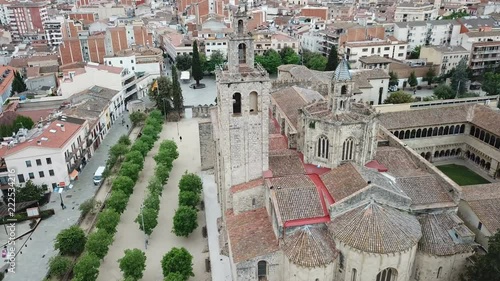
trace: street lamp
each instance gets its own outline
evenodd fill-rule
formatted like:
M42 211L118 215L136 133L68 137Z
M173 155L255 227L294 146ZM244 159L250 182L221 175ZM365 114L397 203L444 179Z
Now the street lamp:
M140 209L141 213L141 217L142 227L145 234L145 249L147 249L148 241L146 231L144 225L144 220L143 213L144 205L141 205Z

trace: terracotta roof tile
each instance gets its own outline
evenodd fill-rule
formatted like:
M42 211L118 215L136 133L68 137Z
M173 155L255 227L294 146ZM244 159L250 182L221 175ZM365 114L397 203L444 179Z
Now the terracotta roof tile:
M450 195L448 191L450 187L446 186L437 179L435 175L428 174L428 175L415 176L411 177L397 178L396 180L399 185L404 192L412 199L412 204L421 204L444 203L452 203L454 202Z
M383 165L388 169L388 173L396 177L401 177L421 175L426 175L429 174L419 169L409 156L404 150L394 147L378 147L376 154L374 159Z
M418 250L429 254L440 256L454 255L460 253L473 253L473 241L468 243L464 241L458 241L459 243L455 242L451 235L454 231L454 228L461 228L465 227L468 232L473 236L473 233L461 223L457 223L456 220L461 220L454 214L449 214L444 213L440 214L427 214L419 216L418 221L419 219L422 229L422 237L419 242L418 246Z
M288 148L288 145L285 136L284 136L280 134L270 134L269 137L269 149L270 151L279 150L284 150Z
M269 165L270 169L275 177L281 177L287 175L300 174L304 174L305 170L300 159L298 155L295 151L291 150L280 150L278 151L270 151L269 160Z
M266 208L262 208L235 215L231 213L227 214L226 226L231 246L234 262L237 263L274 252L278 250L278 242L275 236Z
M263 179L257 179L255 180L237 185L231 187L230 190L233 193L237 193L237 192L253 188L258 186L262 186L264 183Z
M307 104L306 100L298 93L294 87L286 87L288 88L281 89L271 94L272 97L275 102L284 113L293 127L294 131L297 129L297 125L299 113L299 108L300 108Z
M367 252L383 254L404 251L409 249L416 245L421 237L421 230L419 222L414 216L389 207L382 206L374 202L360 206L336 217L329 224L329 229L335 238L348 245L356 249Z
M331 196L337 201L349 196L354 193L367 186L367 182L361 175L355 167L351 163L347 163L337 167L326 173L320 176L321 179L327 188Z
M336 250L334 242L324 225L319 226L306 226L298 228L292 233L286 236L282 245L282 248L285 254L291 262L297 265L310 268L315 267L324 266L333 262L338 255L338 251Z
M473 124L487 130L496 135L500 137L500 113L497 111L495 111L488 106L481 105L477 104L475 107L474 114L472 121Z
M462 194L463 198L469 205L478 218L489 231L494 232L500 228L500 182L495 183L476 185L462 186Z

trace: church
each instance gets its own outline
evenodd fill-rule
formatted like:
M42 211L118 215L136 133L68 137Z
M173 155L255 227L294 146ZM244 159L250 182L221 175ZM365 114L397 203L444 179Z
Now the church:
M204 131L210 129L210 138L200 135L202 161L206 161L214 170L222 212L220 238L222 252L230 258L233 280L243 281L260 280L277 281L364 281L457 280L469 257L473 254L478 245L475 241L475 235L457 214L462 190L420 154L412 149L393 132L398 128L386 129L380 120L385 120L371 106L354 95L355 81L350 73L347 61L343 59L335 71L316 73L329 81L328 89L324 94L310 88L301 88L301 80L294 84L273 82L266 71L254 61L253 38L246 25L250 18L245 0L232 13L234 32L229 39L228 63L216 71L217 105L211 109L209 123L203 125ZM292 66L282 66L280 70L287 72Z

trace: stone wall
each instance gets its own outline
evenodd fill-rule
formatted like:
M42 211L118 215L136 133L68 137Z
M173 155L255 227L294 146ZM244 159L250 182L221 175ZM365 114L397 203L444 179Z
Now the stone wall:
M192 107L192 118L210 118L210 108L214 107L216 105L209 104L211 105L204 104L206 105L200 105Z
M212 132L213 129L211 121L209 120L205 121L201 121L198 125L199 129L200 147L201 169L204 170L213 169L215 166L215 143L213 139Z
M471 256L474 252L445 256L436 256L417 252L415 263L414 275L413 278L420 281L435 281L433 280L451 281L460 280L460 275L463 271L467 263L467 257Z
M257 272L257 265L259 261L266 261L267 263L267 281L282 281L282 273L283 253L280 251L276 251L278 252L271 253L242 262L236 264L236 276L233 275L233 280L238 281L258 281Z
M264 207L265 205L265 193L264 186L263 185L244 190L239 191L232 194L233 209L235 214L237 214L248 211Z

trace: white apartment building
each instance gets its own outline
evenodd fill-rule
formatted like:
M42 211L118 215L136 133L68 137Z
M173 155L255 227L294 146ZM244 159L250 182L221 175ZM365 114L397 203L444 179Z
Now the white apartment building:
M399 41L394 38L389 37L389 38L385 40L379 39L374 39L370 41L346 42L344 48L343 46L342 51L346 56L352 69L358 69L361 65L359 61L360 58L365 57L376 55L387 58L390 58L400 60L404 60L406 56L408 45L405 41Z
M263 31L254 33L254 50L256 55L262 55L266 50L273 49L279 52L285 47L289 47L293 49L297 54L300 49L300 43L299 39L297 39L286 34L281 32L275 32Z
M301 47L310 51L316 52L323 49L322 46L321 42L323 42L323 36L320 32L309 30L311 31L303 33L300 39Z
M64 17L55 17L57 18L52 18L47 20L44 24L44 28L46 36L47 44L50 46L58 46L62 44L63 32L63 27L65 23L65 21Z
M443 45L456 46L460 45L460 33L461 25L455 20L433 20L431 21L425 21L397 22L394 26L394 37L399 40L408 42L408 51L410 52L418 46L424 46L428 45L439 46Z
M429 46L425 47L422 47L420 51L420 59L426 59L427 63L431 62L435 65L439 65L439 69L436 69L437 75L449 73L452 69L456 67L461 60L465 58L468 62L470 52L461 46Z
M423 4L417 3L408 2L404 3L400 3L396 5L396 9L394 15L394 21L397 22L422 21L435 20L438 15L438 9L432 4Z
M466 50L471 51L472 45L473 43L480 42L496 41L500 41L500 31L494 30L496 31L476 31L468 32L460 34L459 39L460 45L466 49Z
M87 124L85 120L80 120L72 118L71 122L63 118L30 131L22 130L12 139L5 140L1 143L0 156L3 164L0 174L2 184L10 177L15 177L15 183L22 186L29 180L38 185L46 184L51 192L57 186L68 186L71 180L75 179L82 163L88 160L86 137L88 132L86 128Z
M114 55L108 55L104 57L104 64L109 66L120 67L136 73L140 73L156 75L160 75L164 68L163 63L163 52L160 48L144 47L135 47L137 48L128 49L116 52Z

